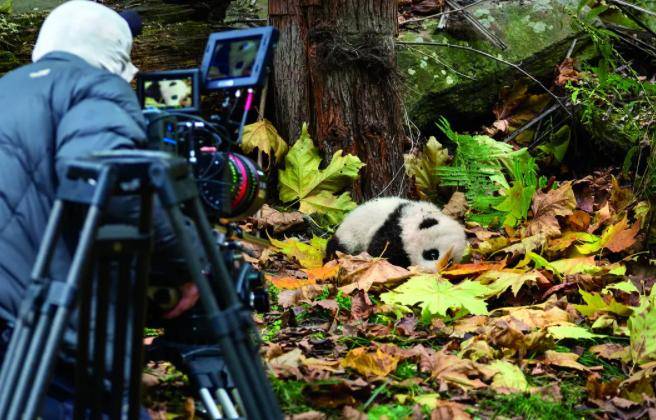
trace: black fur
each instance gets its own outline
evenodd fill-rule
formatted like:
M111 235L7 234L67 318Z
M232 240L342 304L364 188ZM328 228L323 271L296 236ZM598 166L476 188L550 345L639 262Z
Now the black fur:
M401 214L403 209L407 204L401 204L390 214L385 222L374 235L367 251L372 257L385 257L393 264L398 266L407 267L411 265L409 257L404 248L401 236L402 230L400 223Z
M326 256L323 262L329 261L336 258L336 252L339 251L345 253L350 252L343 246L335 234L330 240L327 244L326 252Z
M439 223L438 220L432 218L423 219L419 226L419 229L426 229L436 225Z

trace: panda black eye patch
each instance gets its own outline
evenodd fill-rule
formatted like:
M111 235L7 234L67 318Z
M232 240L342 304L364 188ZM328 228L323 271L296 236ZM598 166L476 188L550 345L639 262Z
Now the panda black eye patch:
M420 231L422 229L426 229L436 225L439 223L437 219L431 218L427 218L429 219L425 219L420 223L419 227Z
M423 252L422 256L425 260L434 261L439 259L440 255L440 253L438 249L431 249Z

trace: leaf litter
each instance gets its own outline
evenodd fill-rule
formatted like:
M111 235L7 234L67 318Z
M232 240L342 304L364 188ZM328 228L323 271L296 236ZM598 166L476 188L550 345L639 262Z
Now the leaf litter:
M287 414L317 412L329 418L383 418L422 416L434 418L470 418L489 415L487 404L500 398L522 398L560 405L573 389L581 392L575 403L583 410L600 410L607 415L620 417L654 406L656 365L656 292L631 281L630 269L638 258L631 255L641 237L636 200L610 176L595 175L582 180L557 182L547 189L536 186L525 218L519 217L510 226L488 225L467 217L470 246L466 262L443 267L434 275L394 266L385 260L364 254L353 256L341 254L334 260L322 265L323 251L321 240L276 239L266 259L283 254L282 262L293 275L269 271L267 278L274 291L274 310L263 316L263 331L266 359L277 388L301 384L303 391ZM422 187L433 188L436 181L422 168L432 161L446 161L440 149L431 143L425 163L421 156L407 157ZM477 212L464 202L454 214ZM283 353L270 352L278 347Z

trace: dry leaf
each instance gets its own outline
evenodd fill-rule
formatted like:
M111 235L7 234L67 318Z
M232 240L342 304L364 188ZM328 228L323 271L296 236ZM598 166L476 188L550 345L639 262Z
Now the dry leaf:
M436 407L431 413L430 420L469 420L472 418L465 410L467 406L456 402L444 400L436 400Z
M487 386L478 378L480 373L475 363L470 360L466 360L462 359L457 356L448 354L443 351L435 353L433 364L433 368L430 376L437 381L443 383L447 383L465 389L482 388Z
M349 256L342 254L339 257L340 272L339 274L340 284L348 283L339 289L347 296L357 289L366 291L392 287L400 283L411 275L411 272L404 268L396 266L383 259L373 258L367 254L363 253L356 256Z
M583 365L578 362L579 355L572 353L566 353L558 352L551 350L546 350L544 358L543 363L549 365L568 368L574 369L582 371L588 371L591 369Z
M297 211L291 212L281 212L266 204L250 219L254 224L256 228L263 229L272 228L274 233L281 233L286 231L293 227L303 224L304 222L303 214Z
M549 237L558 236L561 232L557 216L567 216L571 215L576 207L576 199L573 191L571 182L565 182L557 190L550 190L546 193L539 192L534 196L531 208L533 213L533 219L529 221L527 228L527 235L534 235L541 233Z
M371 301L367 293L363 290L358 290L352 298L351 301L351 319L358 320L368 319L375 309L375 305Z
M266 274L265 277L267 281L274 285L278 288L282 290L288 290L297 289L302 287L316 284L316 281L311 280L307 279L301 279L294 277L287 276L283 277L274 276Z
M558 74L554 83L559 86L565 86L569 82L577 83L581 79L581 75L574 67L575 60L571 57L567 57L558 67Z
M442 210L443 213L451 217L458 219L463 218L467 211L468 207L468 203L464 193L457 191L454 192L449 201Z
M463 264L455 264L448 270L440 273L442 276L450 279L454 279L468 277L475 277L480 274L490 271L495 271L502 270L506 265L506 260L498 262L487 262Z
M279 293L278 300L278 304L285 308L292 306L298 303L303 300L311 300L320 295L323 291L324 287L329 287L324 285L308 285L310 286L305 286L298 289L290 290L284 290Z
M320 282L332 279L336 277L339 271L339 265L337 261L333 260L334 261L330 261L321 267L310 269L304 269L300 270L307 274L309 281Z
M342 366L353 369L365 376L369 376L384 377L388 375L396 369L399 358L384 352L379 348L372 352L363 346L349 351L342 361Z
M619 360L626 361L630 360L629 348L620 344L614 343L605 343L590 347L589 350L591 352L602 358L609 360Z

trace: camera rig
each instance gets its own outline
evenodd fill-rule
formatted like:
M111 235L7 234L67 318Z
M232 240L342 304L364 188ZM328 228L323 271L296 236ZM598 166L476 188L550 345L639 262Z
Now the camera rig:
M266 200L267 181L262 171L255 162L232 149L240 142L257 89L265 84L274 46L277 39L277 31L271 27L214 33L209 37L200 68L142 73L137 79L137 94L148 122L148 136L149 148L170 153L185 158L196 181L199 197L210 219L222 223L254 214ZM218 398L227 415L234 414L224 393L235 386L226 368L221 349L208 339L211 335L211 327L204 309L196 307L178 318L153 325L163 327L164 332L146 349L146 356L152 360L170 360L189 376L209 416L218 419L218 414L212 401ZM264 277L243 260L240 242L232 239L239 230L228 223L226 233L215 234L217 245L233 280L238 297L247 308L263 313L270 308ZM171 288L154 287L149 289L150 302L162 306L170 306L171 296L162 291L176 291ZM205 102L214 111L218 108L220 112L209 116L203 112L202 99L217 98L218 106Z

